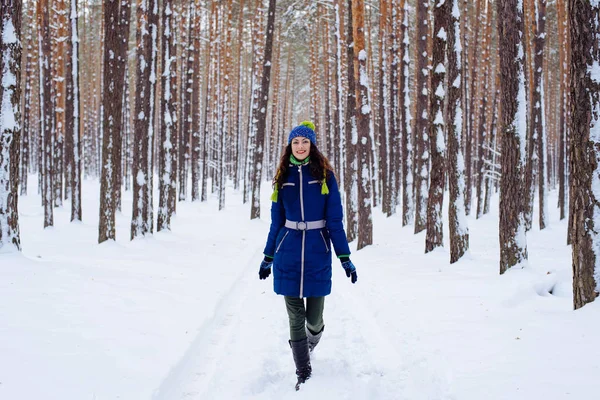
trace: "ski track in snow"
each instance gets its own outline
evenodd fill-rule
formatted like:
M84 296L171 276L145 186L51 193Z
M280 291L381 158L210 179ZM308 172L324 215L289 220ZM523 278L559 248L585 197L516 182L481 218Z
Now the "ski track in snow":
M219 301L212 318L203 324L188 350L159 386L152 400L217 399L285 399L289 398L332 399L363 399L452 400L447 372L436 359L436 354L423 354L412 349L417 339L411 329L404 330L392 340L369 310L367 296L360 294L341 271L334 272L334 291L326 299L324 316L326 327L322 340L310 357L314 375L301 387L300 392L294 392L295 368L288 342L289 330L283 297L272 293L272 274L265 282L257 278L257 261L261 253L255 252L228 292Z

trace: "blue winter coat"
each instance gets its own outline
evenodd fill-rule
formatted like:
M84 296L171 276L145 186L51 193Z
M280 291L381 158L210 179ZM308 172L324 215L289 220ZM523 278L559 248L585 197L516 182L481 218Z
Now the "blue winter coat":
M273 256L274 289L277 294L302 298L324 296L331 293L332 261L332 253L331 242L337 255L349 255L350 251L343 226L343 210L338 186L334 174L328 173L327 183L329 194L321 194L321 180L311 176L308 164L301 166L290 166L287 180L279 190L277 202L272 202L271 213L271 223L264 255ZM326 220L325 228L300 231L284 227L286 219L292 221L311 221Z

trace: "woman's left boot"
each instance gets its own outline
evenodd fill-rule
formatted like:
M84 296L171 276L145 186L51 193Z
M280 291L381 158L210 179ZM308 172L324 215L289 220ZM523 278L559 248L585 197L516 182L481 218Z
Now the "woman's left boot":
M299 385L309 379L311 375L312 371L310 360L309 350L307 338L296 341L289 341L290 347L292 348L293 356L295 362L296 368L296 374L298 378L298 381L296 386L296 390L299 390Z
M308 343L309 351L312 352L319 342L323 333L324 329L324 325L323 328L318 333L314 333L309 329L311 328L306 327L306 331Z

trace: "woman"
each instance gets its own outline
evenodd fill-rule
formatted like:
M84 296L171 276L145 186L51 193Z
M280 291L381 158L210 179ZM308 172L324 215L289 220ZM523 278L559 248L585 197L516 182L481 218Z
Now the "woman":
M264 255L259 271L259 279L266 279L274 268L274 289L277 294L284 296L289 318L290 340L298 378L296 389L311 376L310 353L318 343L324 330L323 314L324 297L331 292L332 259L331 254L331 243L346 273L354 284L357 280L356 268L349 259L350 252L343 225L343 209L336 179L328 160L321 154L316 146L316 137L313 123L305 121L290 132L287 146L279 164L274 182L274 191L272 196L271 223Z

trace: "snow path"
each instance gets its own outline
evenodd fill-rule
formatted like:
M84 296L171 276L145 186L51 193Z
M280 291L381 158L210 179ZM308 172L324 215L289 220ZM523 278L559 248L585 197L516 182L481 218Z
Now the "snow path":
M293 357L287 342L289 338L286 313L283 298L272 292L272 274L266 282L258 279L255 260L262 255L257 251L247 263L241 274L229 290L219 302L211 319L203 324L189 349L160 385L152 400L228 398L261 399L275 399L298 398L293 387L295 380ZM325 305L326 329L321 342L311 357L313 376L301 389L302 396L318 399L453 399L448 390L445 373L431 370L434 363L428 356L411 353L412 342L419 339L406 331L406 336L392 340L364 303L366 298L356 294L358 285L352 286L334 259L334 293L327 297Z

